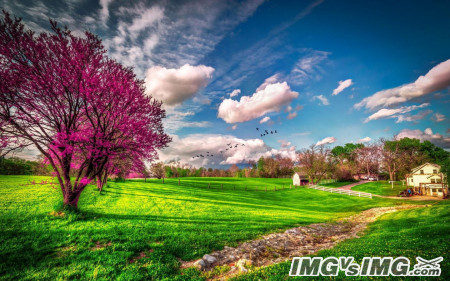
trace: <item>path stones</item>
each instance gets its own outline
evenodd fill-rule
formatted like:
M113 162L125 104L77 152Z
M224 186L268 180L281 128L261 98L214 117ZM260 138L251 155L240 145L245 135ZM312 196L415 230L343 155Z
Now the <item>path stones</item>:
M205 261L208 266L209 266L215 263L217 260L216 258L210 255L207 254L203 256L203 260Z
M195 267L200 270L204 270L206 268L206 264L204 260L202 259L201 259L197 261L192 265Z

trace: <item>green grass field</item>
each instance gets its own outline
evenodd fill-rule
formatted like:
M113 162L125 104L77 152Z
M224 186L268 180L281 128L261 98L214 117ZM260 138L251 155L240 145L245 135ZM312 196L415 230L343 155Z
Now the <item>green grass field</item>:
M80 198L79 212L59 213L61 198L59 187L46 184L27 184L32 180L38 183L49 178L25 176L0 176L0 280L70 280L74 279L89 280L183 280L202 279L201 273L191 269L180 271L180 260L192 260L212 251L222 249L225 245L234 246L243 241L256 238L265 234L304 224L332 221L374 207L408 203L408 200L394 200L379 198L370 199L339 195L305 188L289 189L286 185L291 179L184 178L180 187L177 180L171 179L162 184L160 180L151 180L146 183L141 180L118 182L109 182L103 193L99 194L94 186L88 186ZM246 185L277 186L277 191L264 191L244 190ZM209 182L217 184L207 189ZM448 235L448 229L440 235ZM415 224L404 224L410 228ZM436 231L430 227L429 232Z
M373 181L375 182L370 182L352 187L352 190L357 191L372 193L374 194L388 196L396 196L400 193L399 192L404 190L408 188L399 181L394 182L394 186L392 189L392 184L387 181Z
M441 256L445 259L440 263L442 272L440 277L347 277L342 271L334 280L450 280L450 254L449 250L450 246L449 221L450 213L448 201L442 201L430 207L400 211L384 215L374 223L370 225L363 237L345 241L330 249L319 251L316 256L328 257L353 256L356 262L361 262L363 257L367 256L374 257L396 257L403 256L409 258L413 265L417 256L430 260ZM252 273L235 278L234 280L286 280L291 265L289 261L258 270ZM330 280L330 277L321 277L317 276L308 280ZM295 280L303 280L309 278L301 277L289 277Z
M318 185L328 187L332 188L336 188L340 187L354 183L355 182L334 182L330 183L322 183Z

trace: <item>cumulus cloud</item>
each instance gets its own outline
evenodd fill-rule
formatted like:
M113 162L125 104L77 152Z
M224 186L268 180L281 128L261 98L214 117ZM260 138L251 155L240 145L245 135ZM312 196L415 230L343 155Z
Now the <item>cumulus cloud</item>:
M359 138L358 143L363 143L370 142L372 139L369 137L365 137L365 138L360 139Z
M330 104L329 103L328 99L324 96L322 95L318 95L320 96L314 96L313 99L314 100L318 99L321 103L321 104L326 106Z
M433 117L433 120L436 122L441 122L445 120L445 118L446 120L445 115L439 113L435 113Z
M291 107L290 105L286 107L285 112L289 112L292 111L292 105Z
M348 80L340 81L339 80L339 84L337 88L333 90L332 95L337 95L345 89L349 87L353 84L352 79L346 79Z
M159 152L160 158L163 162L178 161L183 164L189 163L197 167L215 165L212 163L218 163L221 165L226 165L246 163L250 160L257 161L261 156L268 157L279 155L283 157L288 157L295 161L295 151L288 147L284 147L281 149L275 149L268 146L260 139L242 139L231 135L209 134L194 134L181 138L176 135L172 135L172 141L169 146ZM207 157L191 158L194 156L202 154L206 157L206 151L213 155L212 157ZM234 144L232 149L226 150L228 143ZM233 148L237 144L237 148Z
M264 117L265 118L261 119L259 123L262 124L270 120L270 117L266 117L268 116Z
M371 96L365 98L360 102L354 105L355 108L360 108L364 107L372 110L379 107L389 106L405 102L446 88L450 86L450 59L443 62L432 68L428 73L423 76L421 76L414 82L397 87L380 91Z
M147 90L146 93L157 99L162 100L164 104L171 106L177 105L194 96L199 90L207 85L214 71L214 68L203 65L193 66L186 64L177 69L169 69L158 65L147 70L145 82Z
M237 127L237 125L234 125L230 128L233 130L235 130Z
M328 144L334 143L336 140L336 138L334 137L327 137L323 139L322 140L317 142L316 145L317 146Z
M424 103L420 105L405 106L398 108L392 109L388 109L384 108L379 110L373 114L368 117L365 121L365 123L366 123L372 120L376 120L386 118L401 118L399 114L403 114L418 109L426 107L430 105L429 103Z
M297 112L292 112L288 114L287 119L290 120L294 119L297 115Z
M262 116L271 112L279 112L282 106L289 104L293 99L298 97L298 93L291 90L290 86L285 82L276 82L272 83L273 80L267 81L274 78L270 77L262 84L252 96L242 96L239 101L228 99L223 100L218 109L218 117L223 119L226 123L236 123L248 121Z
M232 97L234 97L240 94L241 92L241 90L239 89L235 89L237 90L233 90L230 94L229 92L230 99Z
M256 90L256 92L263 90L269 85L274 84L278 82L279 82L280 76L280 75L281 74L277 73L265 79L265 80Z
M396 141L397 140L404 138L414 138L423 141L427 140L443 148L450 148L450 137L445 137L442 135L438 133L434 134L431 128L426 128L422 133L422 131L418 129L414 130L408 129L404 129L398 133L395 137Z

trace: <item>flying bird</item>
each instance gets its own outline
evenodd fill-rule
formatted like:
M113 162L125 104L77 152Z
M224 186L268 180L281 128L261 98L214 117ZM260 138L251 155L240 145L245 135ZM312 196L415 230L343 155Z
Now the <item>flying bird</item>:
M275 132L276 133L277 133L276 129Z
M273 131L271 131L271 134L273 134Z
M268 132L269 131L265 130L266 134L268 134Z
M245 146L245 144L240 145L243 146Z
M228 146L232 144L230 143L226 145L228 145Z
M257 131L259 131L259 128L256 128Z

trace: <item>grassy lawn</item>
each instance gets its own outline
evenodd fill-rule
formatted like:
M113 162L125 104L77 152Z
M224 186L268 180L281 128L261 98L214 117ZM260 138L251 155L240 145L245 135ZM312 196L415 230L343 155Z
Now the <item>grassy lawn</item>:
M397 196L399 192L406 189L406 185L401 185L403 184L399 181L394 182L394 188L392 188L392 184L387 181L376 181L374 182L370 182L352 187L352 190L357 191L359 191L371 193L379 195L390 196Z
M60 205L61 197L59 187L46 184L26 184L33 180L38 183L49 178L25 176L0 176L0 279L28 280L97 279L119 280L140 279L163 280L196 279L200 272L193 270L179 271L179 259L188 260L195 259L214 250L222 249L224 245L233 246L242 241L256 238L260 235L304 224L329 221L348 216L372 207L402 204L407 202L380 198L370 199L346 196L302 188L273 191L245 191L243 187L247 184L271 185L287 183L285 179L199 179L189 178L180 180L184 182L191 181L191 186L178 186L177 180L167 180L163 186L158 180L144 181L109 182L101 196L94 186L88 186L80 198L80 213L56 213ZM195 187L195 181L201 187L203 183L212 181L232 183L240 187L224 189Z
M287 279L302 280L375 280L449 280L450 276L450 239L449 228L450 205L447 199L430 207L401 211L384 215L374 223L370 225L364 236L358 239L353 239L342 242L332 249L319 251L316 256L326 257L353 256L356 262L361 262L363 257L397 257L401 256L408 257L411 262L411 268L416 262L415 258L419 256L429 260L441 256L445 259L440 264L442 272L440 277L348 277L342 272L336 277L287 277L290 269L290 262L280 263L252 273L235 278L235 280L289 280Z
M326 183L320 184L318 185L323 186L333 188L341 187L347 185L354 183L355 182L334 182L330 183Z

